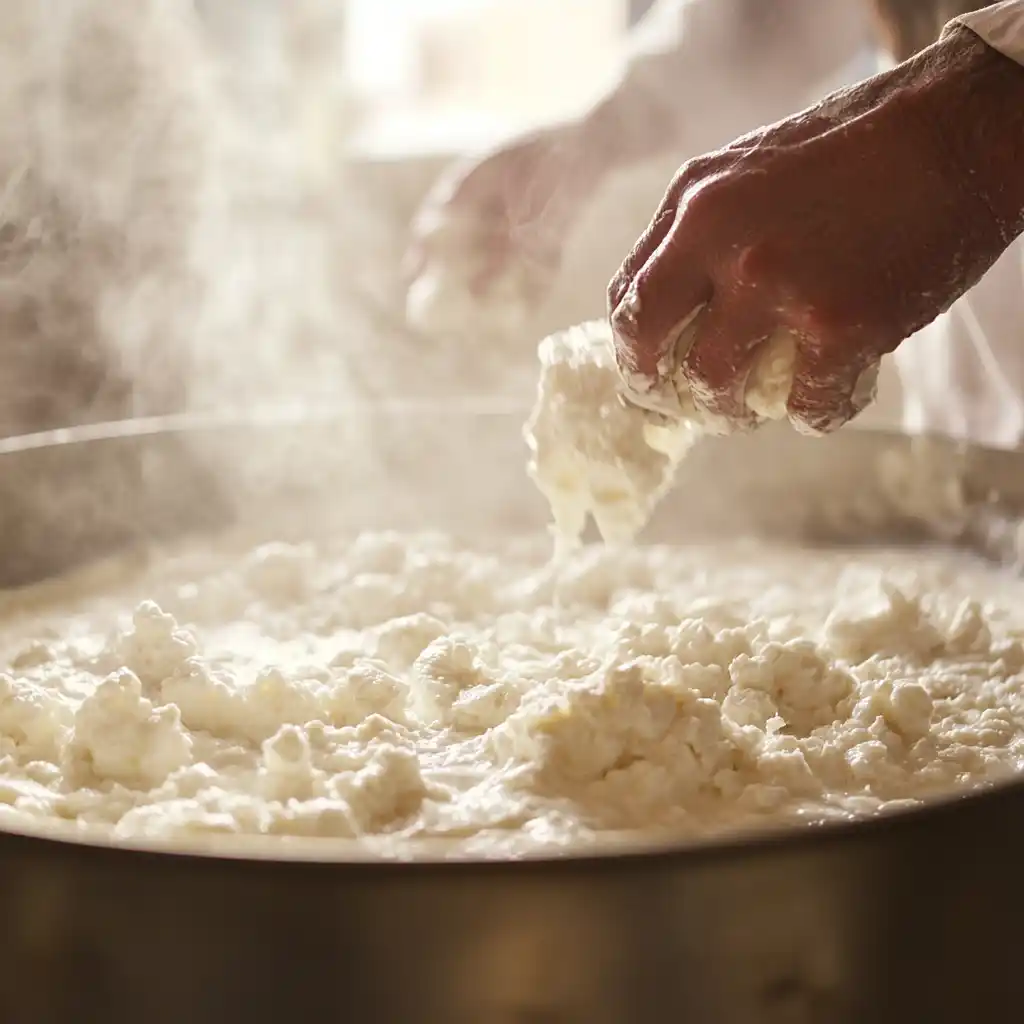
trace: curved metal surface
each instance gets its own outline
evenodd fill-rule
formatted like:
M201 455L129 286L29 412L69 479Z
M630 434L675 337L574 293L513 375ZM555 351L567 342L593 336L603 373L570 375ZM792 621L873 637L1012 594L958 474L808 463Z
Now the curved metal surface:
M217 858L92 846L8 833L0 835L0 1020L44 1024L101 1019L107 1024L295 1020L509 1024L516 1022L771 1024L954 1021L1016 1012L1023 892L1015 880L1024 851L1024 786L1015 784L890 818L711 846L563 860L413 863ZM4 487L22 484L22 511L42 497L62 504L20 519L1 505L4 578L31 578L79 560L110 546L240 521L274 532L360 526L447 525L470 534L542 523L543 508L524 487L517 427L497 421L473 425L472 459L508 460L509 483L453 507L450 491L470 458L443 422L362 438L385 455L390 481L354 478L353 434L322 424L262 430L255 427L99 442L0 458ZM758 435L703 445L686 464L675 498L662 511L651 533L697 540L740 531L835 541L897 536L975 544L988 555L1016 557L1016 516L1024 504L1024 475L1020 456L939 445L913 457L907 441L846 431L822 441L769 429ZM437 486L406 505L397 478L418 468L429 453Z

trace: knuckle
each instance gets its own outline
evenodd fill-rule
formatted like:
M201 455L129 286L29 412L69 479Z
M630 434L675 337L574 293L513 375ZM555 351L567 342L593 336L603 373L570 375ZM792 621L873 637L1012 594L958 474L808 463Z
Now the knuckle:
M635 303L620 299L610 314L610 324L616 336L626 342L635 345L641 334L641 325L639 321L638 310Z
M690 206L696 196L715 179L720 161L713 156L701 156L689 160L678 169L665 193L654 220L662 222L666 219L676 217L681 208Z
M631 278L625 267L621 267L612 278L607 288L606 297L607 311L610 317L614 315L624 296L629 286Z
M670 191L681 192L686 190L698 183L715 174L720 164L720 158L715 154L705 154L690 159L680 166L673 179Z
M716 170L691 184L680 204L681 212L690 218L698 218L704 221L714 220L719 221L725 218L736 204L735 181L724 171Z

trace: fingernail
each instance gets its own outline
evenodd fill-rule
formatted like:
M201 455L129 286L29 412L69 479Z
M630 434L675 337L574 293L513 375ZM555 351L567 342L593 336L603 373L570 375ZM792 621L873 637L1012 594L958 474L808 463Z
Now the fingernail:
M821 415L811 418L805 415L790 415L789 420L794 430L804 436L819 438L823 437L833 432L846 423L850 417L842 412L837 412L827 415Z
M790 420L792 426L796 432L804 436L813 437L820 437L824 435L825 431L818 429L808 421L798 417L791 417Z

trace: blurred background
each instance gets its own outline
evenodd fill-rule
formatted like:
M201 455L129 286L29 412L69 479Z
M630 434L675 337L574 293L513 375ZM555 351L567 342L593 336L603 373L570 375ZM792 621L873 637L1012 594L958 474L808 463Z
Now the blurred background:
M426 457L420 461L402 416L376 416L379 400L421 397L440 404L511 395L526 418L533 397L539 324L528 325L513 341L482 334L470 341L421 336L406 323L403 261L413 214L438 174L456 158L587 103L615 67L628 20L627 6L615 0L140 0L5 0L0 11L0 437L139 416L246 409L256 404L327 405L349 416L320 451L301 453L312 475L325 457L343 457L357 486L375 472L406 484L409 509L418 510L445 472L479 471L470 449L439 460L453 433L413 428ZM6 582L34 578L64 564L68 554L135 531L143 499L156 506L216 506L226 492L242 493L243 463L275 461L274 456L184 438L156 468L109 449L56 453L51 474L7 469L0 477L0 528ZM522 492L523 445L516 432L509 436L511 472L496 466L491 492ZM580 286L590 309L604 305L604 267ZM554 321L575 319L574 310L561 308Z
M359 144L378 151L472 148L492 143L504 136L570 115L596 98L620 60L628 23L649 5L616 0L455 0L348 0L347 66L360 113Z
M615 64L630 12L624 0L215 0L76 0L60 5L11 0L0 16L0 85L5 86L0 139L0 370L9 399L0 403L0 433L10 434L93 420L263 398L392 392L412 377L451 385L450 353L426 352L404 323L400 261L412 212L440 169L453 158L586 103ZM416 374L407 369L416 359L431 364Z

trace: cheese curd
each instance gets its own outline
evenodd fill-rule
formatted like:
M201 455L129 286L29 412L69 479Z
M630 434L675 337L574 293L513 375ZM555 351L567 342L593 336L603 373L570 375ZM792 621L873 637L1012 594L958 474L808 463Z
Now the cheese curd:
M303 545L193 548L141 567L128 561L5 598L0 606L0 821L10 826L59 818L129 839L219 833L356 840L378 851L401 849L412 837L439 837L468 852L498 854L585 845L617 835L696 838L765 823L818 821L874 813L1017 772L1024 749L1024 583L949 552L826 553L744 543L708 548L582 547L553 564L543 539L473 551L440 536L379 533Z
M534 410L523 432L531 454L527 470L551 507L556 537L564 545L577 542L591 515L603 539L613 543L627 543L645 526L659 500L670 490L679 462L703 435L730 432L732 425L699 409L679 369L654 391L631 386L630 375L620 376L608 322L583 323L544 339L538 350L541 373ZM747 384L745 402L757 422L784 419L795 365L795 341L787 332L768 340Z
M552 561L549 538L499 539L488 549L467 549L445 535L379 533L252 545L239 535L148 559L128 558L0 598L0 824L16 827L58 820L125 841L287 837L354 842L374 852L407 857L413 840L432 840L460 853L500 856L631 839L696 839L764 824L812 822L878 813L1018 772L1024 747L1024 580L950 551L825 551L739 541L715 546L562 546ZM605 333L591 325L545 342L539 400L526 432L532 450L531 473L552 504L558 535L574 543L591 513L607 539L627 542L643 525L692 441L707 426L692 417L669 422L619 401L617 373ZM765 411L784 409L786 354L776 351L758 381Z
M588 323L548 337L538 349L541 372L536 403L524 433L531 454L528 472L551 506L556 537L572 544L583 532L591 514L603 538L617 544L629 541L645 524L658 501L671 486L676 465L700 436L701 428L694 419L664 420L622 401L620 380L607 328Z

